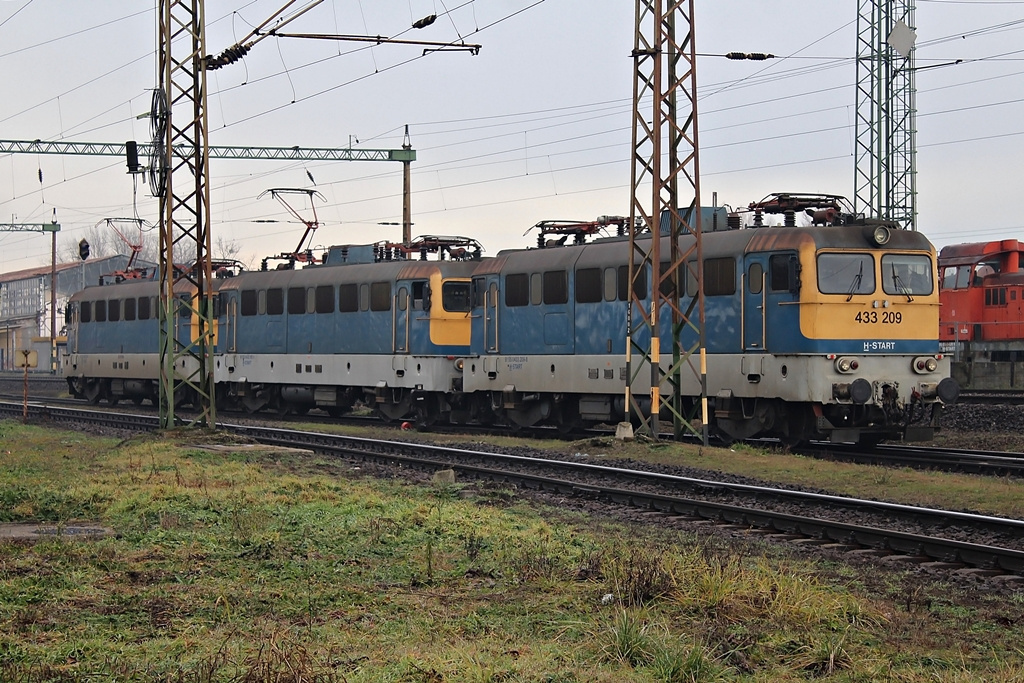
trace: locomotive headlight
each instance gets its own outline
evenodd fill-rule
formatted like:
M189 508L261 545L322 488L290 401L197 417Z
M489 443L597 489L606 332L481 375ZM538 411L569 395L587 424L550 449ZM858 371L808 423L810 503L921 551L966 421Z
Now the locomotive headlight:
M888 243L891 237L891 232L890 228L884 225L869 225L864 227L864 235L871 244L876 247L881 247Z
M917 357L912 362L912 368L916 373L921 374L931 373L936 371L938 367L938 360L934 357L928 356L926 357Z
M834 366L837 372L844 374L850 374L859 368L859 363L857 359L853 357L844 356L837 358L834 362Z
M464 360L462 359L457 359L454 363L454 367L458 372L462 372L464 367Z

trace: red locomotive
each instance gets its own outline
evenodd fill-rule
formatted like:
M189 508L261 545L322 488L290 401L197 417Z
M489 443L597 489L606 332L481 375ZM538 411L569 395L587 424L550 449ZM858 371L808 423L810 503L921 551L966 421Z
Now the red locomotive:
M964 389L976 390L1024 390L1024 272L1021 268L1024 245L1015 239L988 242L959 244L942 248L938 258L940 281L940 341L945 352L953 355L952 375Z

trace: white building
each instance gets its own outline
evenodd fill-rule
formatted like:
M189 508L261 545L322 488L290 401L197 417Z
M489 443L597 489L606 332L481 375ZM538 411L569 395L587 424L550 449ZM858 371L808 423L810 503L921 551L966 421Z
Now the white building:
M0 274L0 370L15 370L15 351L28 349L37 350L39 362L38 372L56 371L56 365L49 367L51 333L50 329L51 309L51 265L36 268ZM101 277L125 269L129 256L116 255L107 257L56 265L56 328L54 332L55 348L53 358L55 362L66 340L64 333L64 309L69 297L86 286L98 284ZM153 264L142 264L138 267L150 266Z

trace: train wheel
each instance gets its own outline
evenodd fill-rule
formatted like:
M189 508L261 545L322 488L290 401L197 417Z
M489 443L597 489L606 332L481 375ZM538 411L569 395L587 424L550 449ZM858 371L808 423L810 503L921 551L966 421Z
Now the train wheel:
M570 433L582 423L579 413L577 400L570 399L558 406L556 415L554 417L555 425L558 432L564 435Z
M798 436L787 436L780 438L780 442L787 451L792 451L806 444L807 440Z
M712 437L716 439L720 443L722 447L729 447L738 441L734 437L720 430L716 430L712 432Z
M418 431L426 431L438 421L438 411L436 402L432 397L428 396L422 401L418 403L414 409L414 421L415 426Z
M145 397L141 396L133 396L131 399L132 403L136 406L140 406L144 403Z
M876 447L884 440L884 436L880 434L862 434L857 442L859 446L872 449Z
M413 422L416 430L422 432L429 431L430 427L435 423L428 416L417 410Z
M580 425L580 421L577 416L568 415L564 414L559 415L556 422L556 429L560 434L565 435L569 434Z
M84 398L92 405L97 405L100 401L102 397L102 393L101 388L98 382L88 382L85 387L83 393Z

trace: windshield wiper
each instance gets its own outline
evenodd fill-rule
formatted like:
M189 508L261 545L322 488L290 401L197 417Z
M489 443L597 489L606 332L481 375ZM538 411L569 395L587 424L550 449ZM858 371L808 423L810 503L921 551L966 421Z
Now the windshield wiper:
M849 289L848 292L847 302L851 301L853 296L860 288L863 278L863 268L864 262L861 261L858 273L853 280Z
M896 288L896 293L903 293L907 298L908 302L912 302L914 300L909 289L903 282L896 269L895 263L892 266L892 275L893 283Z

